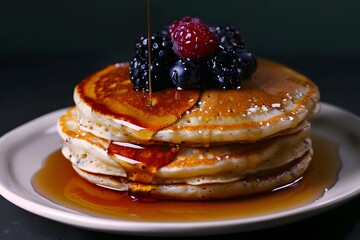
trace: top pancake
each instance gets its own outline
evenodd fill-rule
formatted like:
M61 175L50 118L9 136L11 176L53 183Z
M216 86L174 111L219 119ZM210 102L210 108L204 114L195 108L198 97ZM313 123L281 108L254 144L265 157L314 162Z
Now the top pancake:
M202 91L169 89L152 93L151 98L147 92L137 92L133 90L129 77L128 63L111 65L80 82L75 89L74 98L79 114L79 120L81 127L97 136L110 140L133 142L139 142L160 141L164 142L198 144L205 145L214 143L237 142L252 142L278 134L284 131L295 127L313 112L320 98L318 90L315 84L305 76L280 64L263 59L258 59L258 67L249 80L243 80L241 90L222 90L212 89Z

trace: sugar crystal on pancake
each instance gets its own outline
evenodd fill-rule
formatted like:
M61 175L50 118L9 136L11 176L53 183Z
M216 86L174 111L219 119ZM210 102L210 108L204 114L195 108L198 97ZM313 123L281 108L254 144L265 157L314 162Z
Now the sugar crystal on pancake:
M305 76L281 64L255 56L246 46L239 33L232 27L208 27L202 20L186 17L171 24L169 32L155 33L151 39L161 48L151 48L152 62L148 62L144 37L137 46L136 54L130 62L112 64L82 80L74 89L74 105L58 120L58 132L64 141L62 151L65 157L71 161L74 169L80 176L97 185L128 193L137 197L144 196L162 199L197 200L226 199L269 191L301 179L312 159L311 124L308 119L315 110L320 98L317 86ZM181 32L195 31L195 35L204 34L219 46L211 45L211 52L207 53L200 49L202 42L196 42L196 38L190 38L198 48L183 48ZM228 31L237 34L231 39L220 36ZM151 84L155 84L151 97L149 92ZM176 44L176 52L168 45ZM149 69L154 81L149 81ZM152 64L150 68L143 67L147 64Z

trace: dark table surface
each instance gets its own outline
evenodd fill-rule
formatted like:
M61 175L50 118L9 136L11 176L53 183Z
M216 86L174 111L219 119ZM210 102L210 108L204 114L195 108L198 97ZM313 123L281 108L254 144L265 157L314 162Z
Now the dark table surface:
M0 58L0 80L1 84L0 105L1 113L0 136L8 132L24 123L37 117L55 110L73 105L72 95L73 89L76 83L91 73L111 63L107 57L71 56L18 56L9 58ZM322 101L338 106L354 113L360 115L360 100L359 96L360 82L359 71L360 59L349 57L320 57L312 56L296 57L268 56L285 64L303 73L312 79L319 87L321 94ZM232 239L257 239L265 236L291 239L289 238L302 239L310 238L331 239L360 239L360 196L349 200L345 203L319 215L293 223L273 228L256 231L217 236L206 236L197 238L216 239L225 237ZM49 220L26 211L12 204L0 196L0 239L35 239L39 240L66 239L134 239L134 236L119 235L86 230Z

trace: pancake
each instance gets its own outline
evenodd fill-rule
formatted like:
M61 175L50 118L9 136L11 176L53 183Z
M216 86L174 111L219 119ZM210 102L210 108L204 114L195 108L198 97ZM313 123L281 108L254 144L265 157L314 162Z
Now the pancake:
M154 198L188 200L206 200L236 197L273 190L301 179L312 159L311 125L307 118L316 111L320 96L316 85L305 76L278 63L259 58L257 70L249 78L243 81L241 89L233 90L217 90L213 89L193 90L177 90L171 88L151 93L135 91L129 79L129 63L124 63L111 65L81 81L74 89L74 105L58 121L57 129L63 141L62 153L71 162L74 169L78 174L90 182L104 187L127 192L134 196L150 196Z
M248 79L244 81L241 90L206 90L202 91L190 90L179 91L172 89L152 93L152 107L148 107L149 99L149 93L134 92L128 75L128 64L122 64L110 65L103 70L83 80L76 88L74 92L74 100L79 112L79 121L82 129L102 138L117 141L139 143L160 142L199 144L206 145L216 143L239 142L254 142L277 134L295 127L313 113L319 100L319 93L316 85L305 76L278 63L259 58L257 71Z

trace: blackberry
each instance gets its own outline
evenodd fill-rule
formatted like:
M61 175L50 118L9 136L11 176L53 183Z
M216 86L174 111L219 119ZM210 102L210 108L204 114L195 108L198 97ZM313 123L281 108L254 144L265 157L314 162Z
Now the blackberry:
M216 27L212 27L211 29L217 36L219 38L220 44L223 48L227 48L235 51L237 57L242 63L242 69L241 78L248 78L255 71L257 67L257 63L255 55L247 49L245 47L245 42L240 33L234 26L218 26Z
M242 49L245 48L245 42L240 33L234 26L218 26L216 27L212 27L211 29L216 35L219 39L220 43L220 45L227 48L231 48L238 47Z
M180 58L177 62L173 63L175 64L170 68L170 78L177 89L182 90L180 89L200 88L200 80L201 74L199 65L195 62L189 59Z
M208 68L211 76L212 84L221 89L240 89L241 85L241 80L243 76L243 64L242 59L238 57L236 53L233 49L220 46L219 50L215 56L208 61Z
M171 39L169 35L164 33L155 33L151 35L150 43L151 41L151 59L161 59L161 61L166 62L171 62L175 59L175 54L173 50L173 45ZM142 36L141 36L137 42L135 44L135 50L136 54L144 60L148 61L148 37Z
M171 83L168 77L169 71L170 66L177 60L177 58L172 48L173 47L170 36L164 33L158 33L152 34L150 39L151 45L151 61L150 66L151 72L152 86L152 90L155 91L161 90L169 87ZM149 91L149 74L148 59L149 55L148 48L148 37L141 36L138 41L135 45L135 50L136 54L130 63L130 68L129 72L131 81L135 90Z
M148 90L149 88L149 82L147 77L148 71L147 61L144 60L137 56L135 56L130 62L129 72L130 76L130 79L133 85L134 90Z
M174 87L169 79L169 75L170 65L172 63L165 63L158 59L152 61L151 65L150 65L152 81L152 89L155 91L162 90L167 88Z
M134 56L130 63L130 67L129 71L130 75L130 79L133 85L134 90L139 91L149 91L149 76L148 61L143 59L138 56ZM172 86L168 76L169 70L169 65L165 64L157 59L151 62L150 67L152 82L152 91L158 91Z

